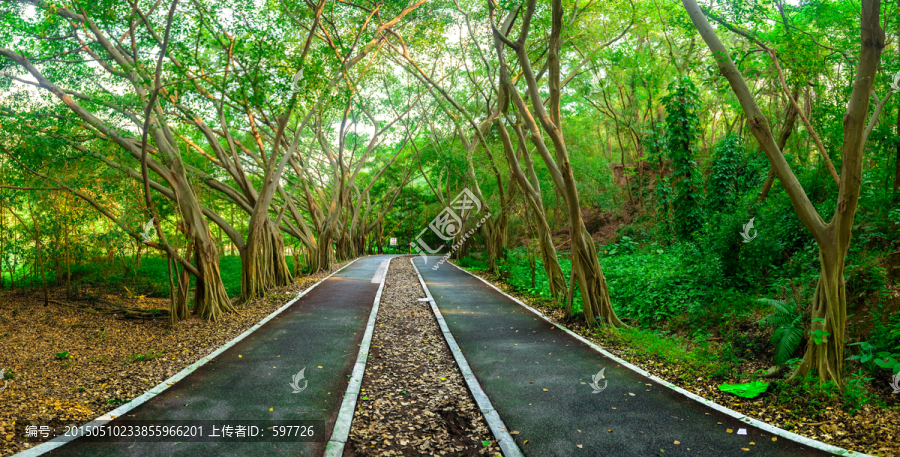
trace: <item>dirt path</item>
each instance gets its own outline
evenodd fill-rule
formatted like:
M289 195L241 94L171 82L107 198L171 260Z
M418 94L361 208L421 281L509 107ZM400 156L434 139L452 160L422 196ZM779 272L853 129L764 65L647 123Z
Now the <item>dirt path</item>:
M394 258L390 264L372 342L368 364L352 425L350 438L344 452L345 456L439 455L455 456L501 455L485 420L468 390L427 302L417 300L426 297L407 258Z

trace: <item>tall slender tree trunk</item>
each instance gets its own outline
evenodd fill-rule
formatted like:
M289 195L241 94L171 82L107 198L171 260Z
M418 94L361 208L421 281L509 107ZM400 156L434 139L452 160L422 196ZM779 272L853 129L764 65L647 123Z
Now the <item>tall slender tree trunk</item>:
M885 40L885 34L880 25L881 0L861 0L860 5L860 52L851 94L843 118L843 137L841 171L836 204L831 221L827 223L820 216L796 178L775 142L767 120L759 108L739 71L695 0L682 0L683 5L712 53L723 75L727 78L745 113L754 121L750 126L752 132L764 149L769 160L776 168L776 172L800 220L816 240L820 254L820 275L812 305L812 337L807 346L804 360L790 378L795 379L815 371L821 383L830 381L843 388L842 368L844 361L843 352L847 322L846 315L847 298L843 272L845 259L852 237L852 230L859 199L863 169L862 164L870 96Z
M330 269L333 257L332 253L333 251L332 244L333 246L332 237L333 235L331 229L326 229L321 233L318 241L317 264L319 271L326 271Z
M602 323L616 327L625 327L616 315L609 298L608 290L592 240L583 223L577 189L562 130L560 105L561 101L560 68L559 55L564 12L561 0L552 0L551 5L551 30L547 57L548 69L547 79L549 92L548 106L544 105L526 46L527 34L521 34L514 47L520 66L522 78L527 84L527 91L534 114L528 108L511 81L498 34L498 30L494 28L494 44L501 62L500 77L505 83L511 98L530 133L531 141L540 154L565 202L572 238L572 249L573 285L576 280L581 292L584 316L588 324ZM527 27L536 9L537 0L528 0L523 18L523 27ZM553 145L552 153L541 137L541 129L549 136Z
M380 254L384 254L383 243L383 239L382 232L383 228L381 224L379 224L378 229L378 235L376 238L377 254L382 255Z
M179 270L179 264L173 260L176 272L177 287L174 300L172 300L170 310L170 323L174 323L188 318L189 312L187 302L189 298L190 274L182 265ZM189 243L185 254L188 256L192 249L192 243Z
M526 208L531 208L536 230L536 237L540 250L542 265L548 278L549 291L552 297L559 298L564 298L566 294L566 280L559 263L556 249L551 236L551 231L547 220L546 211L543 206L540 184L535 173L533 162L525 144L525 138L520 126L514 126L521 156L528 174L521 167L517 156L513 150L512 142L505 127L498 122L497 127L514 178L525 196Z
M783 124L777 142L779 150L783 151L790 136L791 136L796 120L798 114L789 101L785 121ZM773 185L776 175L774 166L770 166L767 177L758 195L758 202L763 202L767 197ZM799 93L799 89L795 86L792 96L796 99Z
M43 292L44 304L45 306L49 305L48 293L44 268L42 253L42 246L40 240L41 235L40 224L33 210L33 208L29 203L29 209L33 222L34 228L33 232L35 244L36 258L41 278L41 284Z

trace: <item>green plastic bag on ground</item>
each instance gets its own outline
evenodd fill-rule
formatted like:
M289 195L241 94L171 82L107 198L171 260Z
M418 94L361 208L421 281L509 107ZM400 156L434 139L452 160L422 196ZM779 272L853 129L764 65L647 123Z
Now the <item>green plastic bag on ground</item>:
M739 384L723 384L718 387L721 390L745 398L753 398L758 396L766 391L769 385L769 382L759 381L754 381L754 382Z

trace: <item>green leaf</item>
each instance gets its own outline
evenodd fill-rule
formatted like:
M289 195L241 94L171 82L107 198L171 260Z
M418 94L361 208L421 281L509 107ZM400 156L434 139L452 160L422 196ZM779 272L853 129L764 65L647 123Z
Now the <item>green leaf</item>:
M762 381L755 381L750 383L738 384L723 384L718 387L720 390L731 393L740 397L747 398L755 398L767 390L769 383Z

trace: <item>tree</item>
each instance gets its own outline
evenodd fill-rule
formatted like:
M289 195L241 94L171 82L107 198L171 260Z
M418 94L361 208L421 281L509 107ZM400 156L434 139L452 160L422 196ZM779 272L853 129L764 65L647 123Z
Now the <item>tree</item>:
M573 294L573 287L577 282L581 295L584 316L589 325L597 322L616 327L625 326L616 315L609 297L608 288L590 234L584 225L577 188L566 148L560 109L561 105L560 49L563 24L563 9L561 0L552 0L551 5L551 25L547 58L547 86L549 98L545 107L528 51L527 40L536 7L536 0L530 0L526 3L518 38L514 41L498 28L493 18L495 7L493 3L489 3L492 19L491 23L495 39L495 49L505 72L500 78L509 90L509 97L530 134L531 141L539 152L546 166L550 170L558 189L563 194L571 230L572 258L572 276L569 286L569 303ZM514 52L527 88L526 92L531 104L531 110L514 85L509 83L511 76L504 52L507 46ZM552 154L542 137L541 130L550 138L553 148Z
M881 0L862 0L860 19L860 48L857 67L848 104L843 119L842 161L837 202L831 220L826 223L819 215L784 158L771 130L768 119L761 112L743 77L695 0L682 0L685 9L710 50L722 74L728 81L747 117L751 131L765 152L801 221L814 238L819 248L820 274L811 306L812 316L811 333L817 337L809 339L803 361L790 378L801 378L815 371L821 381L832 381L839 386L843 386L842 374L845 336L847 321L847 299L844 278L844 263L852 236L852 230L861 188L862 165L869 101L885 41L885 34L880 24Z

